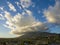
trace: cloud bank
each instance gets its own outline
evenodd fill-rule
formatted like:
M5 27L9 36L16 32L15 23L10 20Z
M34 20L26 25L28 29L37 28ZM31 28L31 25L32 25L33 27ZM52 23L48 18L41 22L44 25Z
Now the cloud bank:
M56 4L53 6L49 6L49 8L48 9L44 11L44 15L45 15L48 22L51 23L58 25L60 25L60 1L56 1Z
M7 19L6 24L4 26L8 28L11 29L11 32L10 32L11 34L17 34L17 35L21 35L27 32L34 32L34 31L45 31L48 29L47 26L41 22L35 20L35 18L32 16L33 15L32 12L30 10L26 10L27 11L27 13L24 12L22 12L22 14L19 13L14 16L11 16L9 12L5 11L5 18ZM27 14L28 13L28 14Z

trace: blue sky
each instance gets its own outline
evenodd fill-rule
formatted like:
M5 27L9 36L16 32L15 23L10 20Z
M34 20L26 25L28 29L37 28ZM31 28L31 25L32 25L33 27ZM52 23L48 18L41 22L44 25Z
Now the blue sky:
M48 32L56 33L60 33L60 1L58 0L0 0L0 37L3 38L1 37L6 38L7 36L7 38L11 37L15 37L23 34L30 31L43 31L41 30L45 31L47 26L48 30Z

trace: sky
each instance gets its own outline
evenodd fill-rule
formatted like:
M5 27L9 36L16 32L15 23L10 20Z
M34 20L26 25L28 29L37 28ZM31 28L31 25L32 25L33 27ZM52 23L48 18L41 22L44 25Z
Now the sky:
M34 32L38 31L43 32L58 33L60 33L60 0L0 0L0 38L11 38L21 36L28 32Z

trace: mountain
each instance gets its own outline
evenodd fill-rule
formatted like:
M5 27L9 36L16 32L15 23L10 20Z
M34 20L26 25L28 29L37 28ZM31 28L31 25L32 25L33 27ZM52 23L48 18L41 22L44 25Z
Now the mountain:
M59 44L60 45L60 34L51 33L45 32L28 32L22 36L18 37L18 39L23 39L21 40L26 41L35 42L37 44L38 41L40 45L40 43L43 44L52 44L53 43L55 45L55 44Z
M31 39L43 37L49 37L58 36L59 34L52 33L44 32L28 32L23 35L17 38L26 39Z

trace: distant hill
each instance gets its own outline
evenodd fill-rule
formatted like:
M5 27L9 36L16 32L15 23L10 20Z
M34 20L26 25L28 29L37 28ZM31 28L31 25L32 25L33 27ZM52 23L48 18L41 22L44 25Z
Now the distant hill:
M59 44L60 45L60 34L51 33L45 32L28 32L22 36L18 37L18 39L22 39L24 41L30 41L37 42L38 40L38 42L43 44L44 41L46 44L53 44L51 43L55 44Z
M33 39L43 37L50 37L59 36L60 34L51 33L45 32L28 32L23 35L17 38L26 39Z

